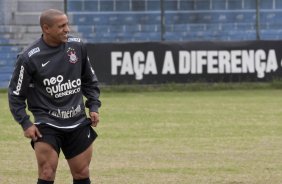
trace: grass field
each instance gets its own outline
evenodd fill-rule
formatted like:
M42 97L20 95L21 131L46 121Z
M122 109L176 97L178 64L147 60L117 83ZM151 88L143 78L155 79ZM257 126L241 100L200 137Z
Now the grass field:
M93 184L206 184L282 184L282 90L266 89L260 90L227 90L209 91L155 92L132 93L128 92L112 92L102 93L101 99L103 103L100 113L101 119L99 126L96 130L100 136L94 144L95 148L91 167L91 171ZM29 145L29 140L23 137L22 129L13 121L8 108L6 93L0 93L0 180L0 184L29 184L36 183L37 177L37 167L33 151ZM70 184L72 179L69 173L68 167L63 155L61 155L55 184Z

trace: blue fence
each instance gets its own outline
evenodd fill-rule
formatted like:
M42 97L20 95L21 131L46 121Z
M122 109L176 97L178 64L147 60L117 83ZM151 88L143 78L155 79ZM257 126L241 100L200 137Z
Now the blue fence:
M161 0L142 0L138 1L130 0L69 0L67 6L67 11L70 15L72 24L79 26L77 30L87 42L91 42L98 43L102 42L155 41L196 41L219 40L228 40L232 41L239 40L254 40L258 39L267 40L276 40L282 38L280 33L282 22L278 20L282 13L282 1L268 0L260 0L260 4L257 4L257 0L163 0L163 5L162 7ZM163 22L161 22L161 6L163 9Z
M20 51L19 47L15 46L0 46L0 88L4 88L7 87L12 73L16 57L17 53Z
M120 42L164 41L231 41L254 40L282 40L282 22L280 19L282 16L282 1L274 0L261 0L259 5L256 0L159 0L67 0L66 9L71 24L75 32L83 38L85 42L91 43ZM6 88L16 59L16 55L24 46L14 46L10 33L18 29L12 29L8 25L4 25L5 19L5 12L0 10L0 88ZM21 2L20 11L32 7L27 3L34 3L27 1ZM32 28L27 27L27 35ZM0 4L2 8L5 1L1 1ZM17 36L18 32L13 34ZM31 11L36 13L36 10Z

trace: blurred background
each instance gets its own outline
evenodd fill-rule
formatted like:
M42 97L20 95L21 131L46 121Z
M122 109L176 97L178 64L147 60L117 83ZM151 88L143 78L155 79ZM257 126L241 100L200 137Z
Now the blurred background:
M39 16L42 10L53 8L59 9L67 13L71 25L72 33L82 38L87 43L110 43L133 42L146 42L185 41L228 41L263 40L280 40L282 37L282 23L281 19L282 15L282 0L43 0L0 0L0 88L6 88L12 72L17 53L24 47L40 36L41 32L39 25Z

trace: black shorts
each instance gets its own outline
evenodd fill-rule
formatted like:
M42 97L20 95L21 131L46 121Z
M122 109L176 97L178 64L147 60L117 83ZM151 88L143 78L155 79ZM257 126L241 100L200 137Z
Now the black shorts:
M50 144L55 150L58 154L59 157L60 151L61 149L64 154L66 159L70 159L81 153L87 149L93 142L96 138L97 134L90 125L83 126L73 129L75 130L69 131L65 131L46 125L36 125L42 135L42 138L38 138L37 142L44 142ZM35 142L31 141L31 144L34 149L34 144Z

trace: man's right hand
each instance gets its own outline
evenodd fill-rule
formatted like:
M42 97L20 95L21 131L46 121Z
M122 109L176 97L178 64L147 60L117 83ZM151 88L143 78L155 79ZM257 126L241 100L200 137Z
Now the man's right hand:
M33 125L31 126L24 131L24 136L33 140L33 141L37 141L37 139L42 137L42 136L38 129L35 125Z

